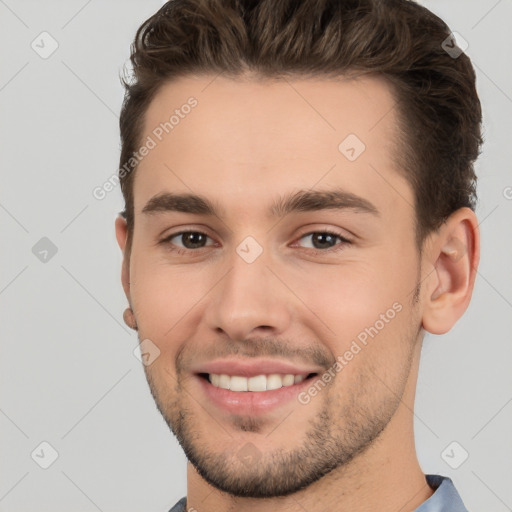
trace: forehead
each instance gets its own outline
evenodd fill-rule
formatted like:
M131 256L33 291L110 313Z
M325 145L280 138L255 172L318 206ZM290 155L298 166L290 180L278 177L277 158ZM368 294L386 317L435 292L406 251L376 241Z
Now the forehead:
M276 194L286 193L293 189L311 188L318 184L325 188L331 186L347 188L349 192L364 196L378 196L396 203L399 195L412 197L408 186L396 171L394 160L396 135L396 115L391 87L381 77L369 76L353 79L285 79L271 80L229 79L221 76L208 75L204 76L188 76L162 86L152 101L145 115L142 143L151 139L153 147L139 163L134 184L135 212L139 212L150 197L164 190L214 195L213 200L228 201L247 207L253 197L256 204L275 190Z

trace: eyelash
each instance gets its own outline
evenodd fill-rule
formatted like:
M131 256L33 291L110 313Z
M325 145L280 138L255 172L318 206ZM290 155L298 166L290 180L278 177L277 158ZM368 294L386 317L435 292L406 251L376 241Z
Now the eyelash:
M347 245L351 245L352 241L349 240L341 235L341 234L334 231L326 230L320 230L318 231L312 231L301 234L297 240L301 240L302 238L316 234L320 234L329 235L338 238L341 242L328 249L300 248L316 254L321 253L329 253L336 252L343 249ZM178 247L173 247L170 240L178 236L189 233L200 234L210 238L208 234L199 230L188 230L170 234L158 243L168 247L167 248L171 251L179 255L184 255L189 253L198 252L207 247L201 247L197 249L189 249Z

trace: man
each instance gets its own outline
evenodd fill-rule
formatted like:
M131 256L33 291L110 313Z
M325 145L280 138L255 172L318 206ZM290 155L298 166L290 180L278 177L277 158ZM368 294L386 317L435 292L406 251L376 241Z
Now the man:
M481 114L471 62L457 47L448 27L428 10L410 1L346 0L176 0L167 3L139 28L132 50L133 78L128 84L120 122L122 143L120 177L126 208L116 220L116 237L123 253L122 282L130 307L125 311L125 322L138 331L147 379L156 404L188 458L187 495L171 511L369 511L466 511L450 478L423 474L416 456L413 431L414 396L424 333L445 334L465 312L471 297L479 255L473 164L479 153Z

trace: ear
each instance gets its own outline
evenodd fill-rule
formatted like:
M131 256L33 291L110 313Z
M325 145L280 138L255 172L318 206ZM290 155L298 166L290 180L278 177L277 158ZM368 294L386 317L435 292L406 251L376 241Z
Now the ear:
M480 240L476 216L471 209L464 207L453 213L445 222L438 231L431 235L426 253L428 276L425 280L423 299L424 304L422 321L425 330L434 334L443 334L450 330L467 309L472 295L480 253Z
M127 222L123 217L119 215L116 219L115 224L115 229L116 237L118 244L120 248L123 253L123 258L121 274L121 278L122 284L124 291L129 303L131 304L130 297L130 286L129 263L129 258L127 258L125 251L128 231L127 228Z

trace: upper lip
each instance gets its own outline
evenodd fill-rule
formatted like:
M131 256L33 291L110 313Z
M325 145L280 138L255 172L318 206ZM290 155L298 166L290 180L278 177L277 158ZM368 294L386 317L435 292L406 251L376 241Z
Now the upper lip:
M299 366L291 364L287 362L269 359L248 360L234 359L219 359L200 366L194 370L194 373L223 374L250 377L259 375L280 374L306 375L312 373L318 373L322 370L314 367Z

